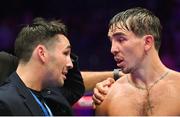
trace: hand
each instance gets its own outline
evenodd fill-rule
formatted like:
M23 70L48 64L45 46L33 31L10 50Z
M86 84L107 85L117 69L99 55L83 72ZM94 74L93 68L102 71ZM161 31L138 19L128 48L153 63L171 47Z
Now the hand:
M97 107L95 106L101 104L108 92L111 86L115 81L113 78L107 78L107 79L101 82L97 83L93 91L94 92L92 97L93 101L93 107L94 109Z

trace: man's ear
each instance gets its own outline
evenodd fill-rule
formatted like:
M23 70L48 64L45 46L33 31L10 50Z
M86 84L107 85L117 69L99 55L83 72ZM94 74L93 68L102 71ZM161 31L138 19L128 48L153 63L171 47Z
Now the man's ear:
M146 35L145 34L144 39L145 46L144 47L145 51L151 50L149 49L152 48L154 44L154 37L151 35Z
M46 62L47 58L47 50L44 45L39 45L36 47L37 51L37 55L38 57L43 63Z

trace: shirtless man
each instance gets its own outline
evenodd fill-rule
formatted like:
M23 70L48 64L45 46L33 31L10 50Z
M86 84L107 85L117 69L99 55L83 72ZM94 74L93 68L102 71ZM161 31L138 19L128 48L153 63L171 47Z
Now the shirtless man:
M112 18L110 22L108 35L110 40L112 44L111 48L111 52L114 56L115 61L117 62L117 66L122 69L122 72L126 74L119 79L113 84L112 84L107 80L101 83L98 83L94 91L93 99L96 104L96 115L127 115L139 116L144 115L144 116L163 115L180 115L180 77L180 73L172 70L163 65L158 55L159 50L161 41L160 39L161 31L161 25L159 20L153 13L146 9L137 7L139 8L133 8L119 13ZM106 96L100 94L101 90L108 91ZM98 91L98 87L105 88Z

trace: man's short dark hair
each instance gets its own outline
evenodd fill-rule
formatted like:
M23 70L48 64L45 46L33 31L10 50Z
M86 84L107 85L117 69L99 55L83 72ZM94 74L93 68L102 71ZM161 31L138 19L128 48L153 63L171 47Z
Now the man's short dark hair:
M34 49L38 44L42 44L46 46L44 47L48 47L47 48L51 46L56 40L57 42L56 35L58 34L62 34L66 36L67 36L66 26L60 21L58 20L47 21L42 18L37 18L33 20L33 23L22 28L22 29L18 35L15 42L15 53L19 60L22 61L26 62L29 61L30 58Z

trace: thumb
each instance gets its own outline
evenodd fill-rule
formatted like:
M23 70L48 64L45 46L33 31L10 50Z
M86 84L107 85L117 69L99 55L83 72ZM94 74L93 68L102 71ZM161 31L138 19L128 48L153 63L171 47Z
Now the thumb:
M115 81L114 78L107 78L106 82L106 86L110 87Z

